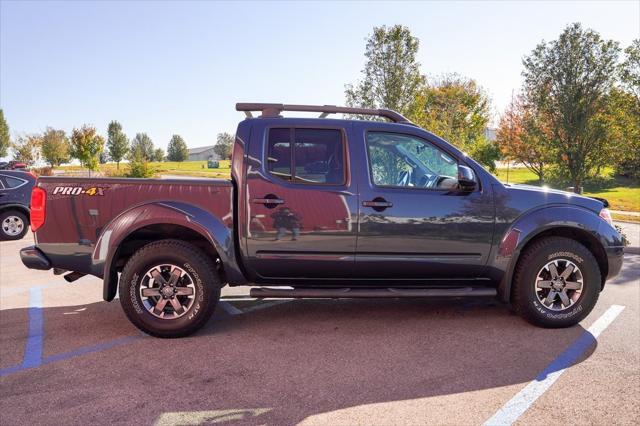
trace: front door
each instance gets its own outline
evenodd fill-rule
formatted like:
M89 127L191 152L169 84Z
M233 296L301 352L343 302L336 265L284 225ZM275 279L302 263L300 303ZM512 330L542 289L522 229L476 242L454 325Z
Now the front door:
M355 261L357 195L351 188L352 184L347 166L347 143L345 130L338 128L276 127L267 129L265 141L252 142L253 147L265 147L261 152L253 152L253 158L262 158L259 166L251 168L247 174L247 249L250 267L258 278L272 279L277 278L298 279L303 281L316 278L343 278L351 276Z
M494 210L490 188L479 187L476 191L465 193L457 190L457 172L458 160L425 138L410 134L370 131L364 136L368 173L362 173L360 184L359 229L357 244L356 269L357 276L387 280L465 279L481 277L491 248L494 222Z

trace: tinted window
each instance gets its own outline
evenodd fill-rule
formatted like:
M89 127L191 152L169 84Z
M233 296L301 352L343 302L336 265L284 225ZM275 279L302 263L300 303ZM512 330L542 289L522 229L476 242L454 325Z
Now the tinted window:
M286 180L293 180L298 183L325 184L343 184L345 180L344 147L341 130L332 129L273 129L269 132L268 151L268 170L277 177ZM292 155L290 141L292 137L294 141Z
M8 188L14 188L24 184L25 182L24 180L11 177L7 176L4 177L7 184Z
M374 184L378 186L409 187L421 187L431 189L440 189L438 185L447 177L455 179L457 175L457 161L425 140L411 136L391 133L369 132L367 136L367 145L371 178Z

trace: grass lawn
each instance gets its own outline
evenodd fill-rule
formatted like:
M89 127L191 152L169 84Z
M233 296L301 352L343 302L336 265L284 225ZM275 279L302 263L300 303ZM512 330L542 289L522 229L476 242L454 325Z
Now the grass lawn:
M586 184L584 190L584 195L589 196L602 197L609 201L611 209L636 212L640 212L640 181L622 177L614 177L611 170L606 170L603 178ZM535 185L539 185L536 175L532 172L525 168L513 168L509 170L509 183L517 183ZM507 169L497 169L496 176L503 182L507 182ZM629 219L629 215L624 219ZM635 221L639 221L636 217Z
M185 175L197 177L226 178L230 176L230 160L221 160L219 163L220 168L211 169L207 168L207 161L164 162L150 162L149 164L154 173L155 178L163 174L178 175ZM118 170L116 163L108 163L99 165L100 172L107 176L113 177L118 176L126 176L129 168L128 163L121 163ZM80 166L63 166L58 169L70 172L87 170Z

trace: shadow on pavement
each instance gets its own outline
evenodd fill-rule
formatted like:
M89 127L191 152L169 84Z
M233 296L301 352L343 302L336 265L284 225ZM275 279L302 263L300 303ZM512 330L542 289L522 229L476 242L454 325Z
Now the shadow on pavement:
M291 302L231 317L219 308L204 330L189 338L166 340L141 336L125 318L118 303L96 303L92 305L44 309L45 334L43 356L56 361L0 378L0 408L4 424L152 423L160 419L192 419L207 423L215 419L231 424L294 424L312 415L365 404L443 395L492 388L530 381L585 331L581 326L558 330L545 330L531 326L509 312L506 307L490 302L402 300L348 300L332 301L308 300ZM26 309L2 310L3 363L21 359L27 335ZM128 336L137 337L126 344L84 354L79 349L101 345ZM54 356L61 353L76 355L59 360Z

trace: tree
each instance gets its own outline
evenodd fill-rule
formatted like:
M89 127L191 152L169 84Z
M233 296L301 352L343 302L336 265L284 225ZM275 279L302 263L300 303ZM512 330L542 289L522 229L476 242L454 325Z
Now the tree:
M477 161L494 170L496 160L500 159L500 153L498 148L486 138L485 134L490 118L490 103L488 95L477 84L473 79L468 79L455 74L449 74L436 79L423 87L417 95L413 108L408 117L418 125L436 134L470 155Z
M84 124L80 129L73 129L70 141L70 152L72 157L78 159L82 166L94 171L98 169L99 156L103 149L105 141L103 137L98 135L95 128Z
M32 134L32 135L21 136L11 145L14 152L14 160L28 164L30 166L37 162L41 156L42 139L41 135Z
M108 126L108 136L107 145L109 154L112 161L115 161L117 165L117 169L119 169L119 164L126 156L129 150L129 143L128 139L122 130L121 124L117 121L111 121Z
M613 128L616 132L616 138L620 147L620 155L616 164L616 173L625 176L636 178L640 178L640 51L640 39L636 39L625 51L626 58L621 66L621 87L611 91L609 102L609 113L616 119Z
M152 176L153 172L149 166L149 162L143 154L142 149L139 147L131 152L131 160L129 164L129 170L128 177L137 178L148 178Z
M158 148L154 150L154 154L153 161L160 162L164 161L164 151L162 148Z
M616 80L616 68L620 49L616 42L602 39L598 33L592 30L584 30L579 23L567 26L557 40L539 44L524 60L524 94L526 103L530 103L548 119L552 145L562 170L569 176L573 184L575 192L581 192L585 180L601 167L610 162L615 148L609 141L610 123L607 119L608 96Z
M229 133L224 132L217 135L217 140L214 146L214 151L219 158L220 159L226 160L231 158L234 141L234 136Z
M10 144L9 128L7 123L4 117L3 109L0 109L0 157L3 157L7 155Z
M508 106L499 123L496 138L496 142L505 158L519 162L538 176L539 183L543 183L547 169L553 160L549 142L552 137L548 124L543 115L533 109L532 105L526 105L522 97L518 95Z
M180 162L184 161L188 159L188 149L186 144L182 137L178 135L173 135L168 145L167 157L168 161Z
M62 130L58 130L48 127L45 131L41 138L42 155L46 162L50 164L53 167L57 167L61 164L69 161L69 141L64 131Z
M130 153L132 154L139 150L141 155L145 158L146 161L152 161L154 154L154 146L152 141L150 137L145 133L137 133L133 140L131 142Z
M412 35L409 28L399 25L388 28L386 26L374 27L373 33L367 41L365 53L366 63L362 73L362 80L358 81L355 85L349 84L345 87L346 102L348 106L391 109L406 115L412 110L416 95L424 84L425 78L420 72L420 65L416 59L420 41Z

